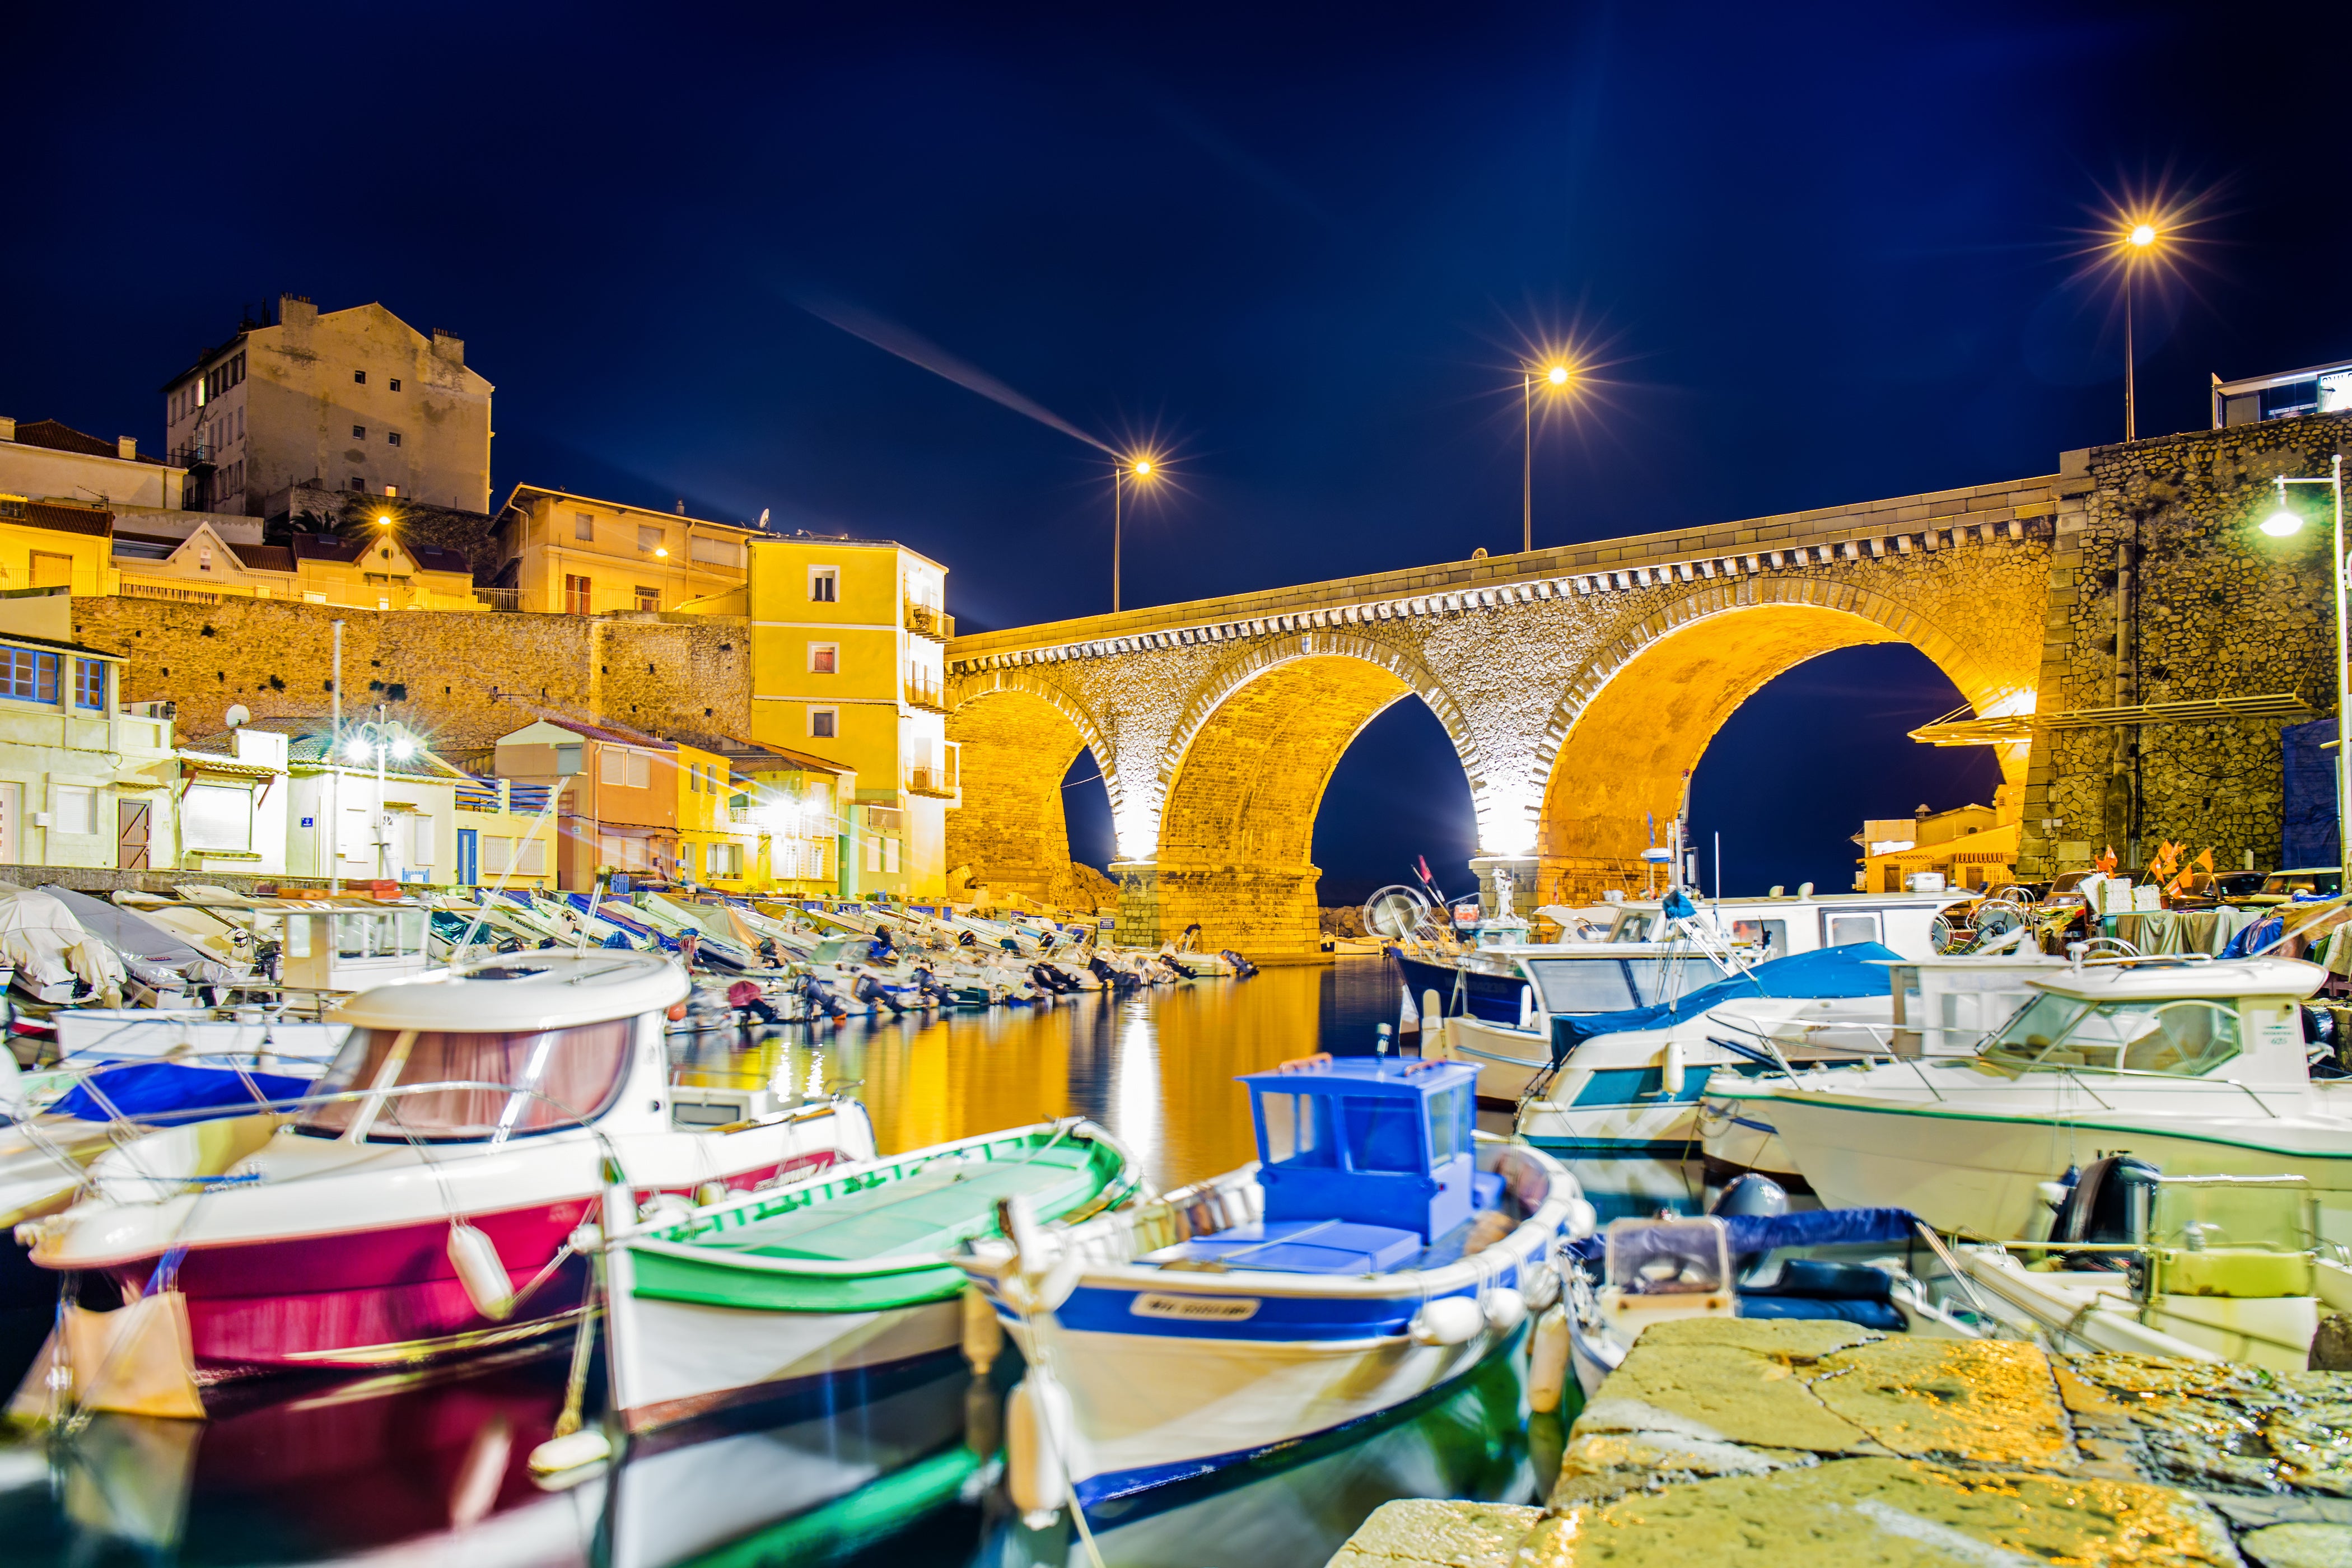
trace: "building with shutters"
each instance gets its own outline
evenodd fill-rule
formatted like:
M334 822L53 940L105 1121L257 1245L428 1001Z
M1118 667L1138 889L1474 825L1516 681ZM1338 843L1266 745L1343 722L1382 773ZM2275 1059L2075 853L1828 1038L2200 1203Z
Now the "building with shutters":
M702 614L742 614L747 545L762 535L759 530L637 508L536 486L518 486L498 516L495 537L500 564L485 588L501 608L580 615L681 610Z
M146 704L126 710L119 701L123 658L72 641L69 595L57 593L0 600L0 865L157 868L174 866L174 736L169 704Z
M283 496L298 485L409 498L483 513L489 506L492 384L466 364L465 342L442 330L421 333L377 302L321 313L307 297L281 294L269 321L247 321L164 384L167 459L185 470L188 507L266 517L286 510Z

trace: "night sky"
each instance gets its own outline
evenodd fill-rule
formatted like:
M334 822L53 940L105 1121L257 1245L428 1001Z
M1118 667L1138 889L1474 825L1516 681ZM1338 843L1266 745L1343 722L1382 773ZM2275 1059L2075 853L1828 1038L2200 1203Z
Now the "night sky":
M2198 6L1149 8L286 7L35 8L10 20L12 176L0 412L161 443L161 383L281 289L334 309L378 299L417 328L447 327L497 386L496 487L534 481L719 518L898 538L950 564L950 607L973 629L1106 609L1109 497L1101 453L820 321L856 310L984 373L1087 433L1164 447L1176 479L1129 519L1128 602L1161 602L1509 549L1518 532L1517 366L1535 344L1576 341L1601 384L1538 436L1535 533L1549 544L2051 472L2059 451L2121 436L2121 318L2081 255L2117 199L2162 193L2191 204L2181 274L2142 302L2141 431L2202 426L2208 382L2352 356L2340 139L2343 28L2308 13ZM1727 884L1846 883L1859 819L1990 795L1988 757L1912 747L1901 731L1958 700L1917 654L1879 647L1833 655L1777 681L1732 721L1697 775L1696 827L1724 834ZM1470 842L1468 794L1434 720L1413 705L1383 715L1342 764L1316 835L1328 897L1355 897L1423 853L1456 886ZM1067 794L1081 852L1108 852L1085 758Z

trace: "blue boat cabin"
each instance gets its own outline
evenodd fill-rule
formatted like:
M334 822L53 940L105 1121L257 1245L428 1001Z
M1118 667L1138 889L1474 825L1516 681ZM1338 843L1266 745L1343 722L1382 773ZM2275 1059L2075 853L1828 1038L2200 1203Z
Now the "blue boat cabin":
M1467 1226L1475 1210L1499 1201L1500 1177L1476 1174L1473 1146L1476 1068L1465 1064L1319 1056L1239 1078L1251 1092L1264 1200L1262 1221L1189 1241L1173 1253L1191 1264L1329 1274L1380 1273L1404 1267Z

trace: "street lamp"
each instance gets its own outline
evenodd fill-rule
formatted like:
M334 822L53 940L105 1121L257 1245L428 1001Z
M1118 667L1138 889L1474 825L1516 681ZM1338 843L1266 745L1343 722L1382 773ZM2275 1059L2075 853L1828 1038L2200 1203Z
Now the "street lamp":
M1532 395L1539 374L1534 366L1523 367L1523 553L1532 552ZM1540 371L1540 379L1549 392L1560 392L1566 389L1571 378L1571 371L1565 363L1554 362Z
M2336 757L2339 859L2343 888L2352 891L2352 764L2346 757L2347 718L2352 710L2352 642L2348 642L2346 617L2347 572L2352 572L2352 563L2346 558L2344 529L2343 456L2334 455L2328 476L2276 478L2279 509L2259 525L2261 531L2273 538L2289 537L2301 530L2305 520L2286 505L2286 486L2300 483L2329 486L2333 501L2333 539L2337 667Z
M362 721L346 731L341 750L347 761L364 762L373 754L376 766L376 798L374 814L379 879L389 879L389 843L383 826L387 757L405 761L416 754L416 741L400 725L385 721L383 705L379 703L375 721ZM339 845L335 850L340 862L341 853Z
M1157 463L1148 456L1139 455L1120 459L1114 466L1114 547L1112 610L1117 614L1121 608L1120 581L1123 526L1122 501L1124 486L1129 474L1138 485L1150 483L1160 469Z
M2126 341L2126 441L2136 440L2135 353L2134 337L2134 284L2139 261L2152 255L2162 235L2150 221L2135 222L2122 237L2125 292Z

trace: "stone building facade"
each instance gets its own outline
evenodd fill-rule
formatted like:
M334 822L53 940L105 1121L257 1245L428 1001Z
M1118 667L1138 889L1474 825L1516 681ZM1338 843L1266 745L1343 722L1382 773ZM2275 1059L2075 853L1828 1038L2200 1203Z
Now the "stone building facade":
M2220 868L2273 868L2281 845L2281 725L2334 712L2336 686L2330 498L2325 486L2290 486L2289 502L2308 520L2302 532L2281 539L2263 535L2257 525L2278 509L2277 477L2324 477L2352 430L2352 415L2313 415L2103 447L2069 456L2048 583L2036 710L2039 714L2293 693L2304 700L2301 716L2037 731L2027 775L2019 875L2033 879L2080 867L2110 846L2127 867L2143 864L2160 839L2213 850Z

